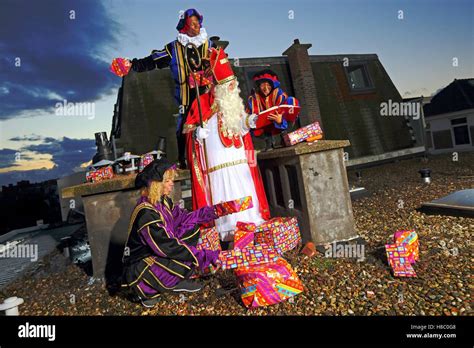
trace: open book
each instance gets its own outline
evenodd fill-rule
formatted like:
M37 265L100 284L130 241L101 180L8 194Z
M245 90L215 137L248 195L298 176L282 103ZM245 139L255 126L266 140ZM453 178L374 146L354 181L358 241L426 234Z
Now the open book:
M268 117L269 115L278 113L283 114L283 118L284 118L289 122L294 122L299 114L301 108L300 106L288 105L284 104L284 105L275 106L265 110L259 113L256 123L256 129L263 128L273 123L273 121L269 120Z

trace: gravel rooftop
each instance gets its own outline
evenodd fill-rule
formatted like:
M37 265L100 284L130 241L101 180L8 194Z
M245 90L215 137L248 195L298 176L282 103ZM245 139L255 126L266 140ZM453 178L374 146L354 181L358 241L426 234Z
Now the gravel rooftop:
M420 157L361 170L360 182L352 169L348 173L350 185L364 186L371 194L352 203L357 231L366 242L366 257L364 261L339 258L325 258L321 253L311 259L293 250L285 255L305 285L305 291L292 299L273 306L248 311L242 304L238 290L221 295L216 294L216 288L231 289L237 285L232 271L221 271L214 277L204 280L205 286L201 292L189 295L164 295L159 303L151 310L129 301L121 295L111 296L102 283L93 283L84 270L71 263L56 251L42 260L32 271L0 291L0 300L12 296L22 297L26 302L20 308L20 315L444 315L451 316L472 314L471 304L473 259L471 242L474 229L473 218L423 214L416 210L424 202L439 198L455 191L474 187L474 153L459 153L459 161L452 161L452 155L431 156L426 164ZM393 278L385 258L384 244L390 242L394 232L401 229L415 229L419 236L420 248L420 260L415 264L416 278ZM418 172L423 167L431 167L433 182L429 185L422 184Z

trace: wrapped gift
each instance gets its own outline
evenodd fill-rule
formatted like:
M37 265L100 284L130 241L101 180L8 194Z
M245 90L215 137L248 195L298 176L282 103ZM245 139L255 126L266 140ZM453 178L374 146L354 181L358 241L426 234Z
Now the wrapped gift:
M394 276L405 277L415 277L416 274L412 266L408 256L409 254L407 250L405 245L401 244L389 244L385 245L387 256L388 261L393 270Z
M212 227L213 228L205 228L201 229L200 237L196 246L197 249L202 250L204 249L216 251L220 251L221 249L219 238L219 234L216 228Z
M213 84L213 79L212 75L206 76L205 72L201 70L201 71L194 72L190 74L188 79L190 88L195 88L196 84L196 82L199 87L201 87Z
M93 183L102 181L110 179L114 177L113 169L112 166L105 166L99 168L93 169L87 172L86 174L86 178L87 182L93 182Z
M322 139L323 132L318 121L313 123L289 133L285 134L283 137L284 142L286 146L291 146L304 141L309 138L318 139Z
M219 203L214 205L217 215L220 217L235 213L249 209L253 207L252 196L247 196L242 198L230 201Z
M146 154L145 154L140 157L139 168L139 172L143 171L143 169L155 159L153 155L154 154L148 153Z
M215 227L210 228L201 228L200 237L195 247L199 250L207 249L208 250L220 251L221 249L219 238L219 235ZM216 273L217 268L211 264L204 270L202 271L199 270L198 273L193 274L192 278L198 278L202 276L205 276Z
M296 247L301 240L301 238L297 218L293 217L277 217L267 221L258 226L255 231L255 244L267 244L272 246L280 255Z
M244 304L247 308L255 308L261 306L266 306L278 303L296 295L303 291L303 285L289 264L283 258L279 257L274 261L266 264L239 268L234 271L239 281L241 292L241 297Z
M409 262L414 263L419 260L419 245L417 233L413 230L401 230L394 233L394 243L400 245L404 245L406 249L407 253L407 257Z
M234 249L242 249L248 247L254 246L254 232L245 230L237 229L234 234Z
M219 255L219 259L221 263L221 268L225 270L226 269L234 269L242 267L245 267L267 263L275 261L278 257L278 255L275 250L270 246L265 244L261 244L248 247L242 249L226 250L222 251Z
M120 77L122 77L128 74L130 69L132 65L130 61L128 59L120 58L114 58L112 62L110 67L110 71L116 75Z

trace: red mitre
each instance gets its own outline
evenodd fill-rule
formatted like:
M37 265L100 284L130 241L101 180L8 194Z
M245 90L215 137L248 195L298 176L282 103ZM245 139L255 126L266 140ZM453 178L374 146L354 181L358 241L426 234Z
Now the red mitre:
M213 75L216 83L219 84L223 84L236 78L233 72L232 67L223 48L216 48L218 49L213 48L211 49L210 60L210 64Z

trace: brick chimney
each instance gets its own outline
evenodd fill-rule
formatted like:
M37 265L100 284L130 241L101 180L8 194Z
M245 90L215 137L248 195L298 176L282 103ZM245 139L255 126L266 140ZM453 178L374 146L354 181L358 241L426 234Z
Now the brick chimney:
M318 121L322 127L323 126L322 122L314 77L309 58L308 49L313 45L309 44L300 44L299 39L295 39L294 43L282 54L287 56L295 92L295 97L298 98L301 104L302 108L300 115L301 126L304 126L313 122Z

